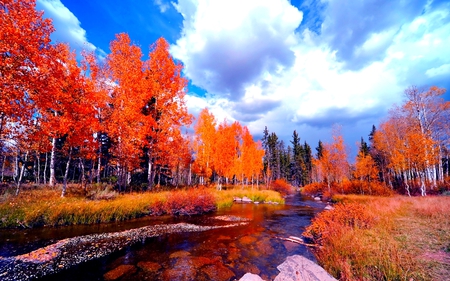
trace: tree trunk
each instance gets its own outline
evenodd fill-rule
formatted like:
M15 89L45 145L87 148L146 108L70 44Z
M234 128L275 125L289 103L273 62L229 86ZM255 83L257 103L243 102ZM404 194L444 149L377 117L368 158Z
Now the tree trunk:
M1 182L5 181L4 180L4 173L6 158L7 158L5 154L3 157L2 167L1 176Z
M99 184L101 180L101 175L100 177L101 173L101 144L99 144L98 162L96 177L97 183Z
M189 166L188 181L188 186L190 186L192 182L192 163L190 163Z
M86 191L86 184L85 169L84 162L82 158L81 157L79 158L81 170L81 184L82 188Z
M69 171L72 153L72 148L69 149L68 160L66 164L66 168L64 176L64 180L62 190L61 197L64 197L66 193L67 187L67 182Z
M40 152L36 152L37 162L37 172L36 183L39 184L40 184L40 164L41 166L40 159Z
M48 162L48 152L45 153L46 158L45 156L45 162L43 174L43 182L45 186L47 184L46 173Z
M17 181L16 196L19 194L20 190L21 183L23 176L27 160L28 156L28 150L25 155L24 162L23 160L22 166L21 168L19 177Z
M410 188L408 182L407 172L405 170L403 173L404 182L406 191L409 197L411 197L410 190Z
M50 174L49 185L53 187L53 185L54 187L56 182L55 171L55 167L56 149L56 138L52 138L52 146L50 160Z
M152 191L153 187L153 183L152 168L153 168L152 166L152 162L150 156L150 154L148 154L149 158L148 163L148 171L147 176L148 186L148 190Z

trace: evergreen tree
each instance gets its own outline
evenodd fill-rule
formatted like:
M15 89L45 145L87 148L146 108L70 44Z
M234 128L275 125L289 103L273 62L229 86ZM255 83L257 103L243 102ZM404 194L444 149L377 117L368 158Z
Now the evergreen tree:
M321 140L319 140L318 145L317 149L316 147L317 155L316 153L317 159L321 159L323 155L323 142L322 144Z
M302 171L306 168L304 162L304 155L303 148L300 142L300 138L297 133L294 129L293 135L293 139L291 142L293 146L293 153L292 174L292 180L294 184L294 185L298 186L299 185L303 185L303 175L304 171Z
M305 142L303 147L303 151L305 168L303 171L303 177L302 182L303 180L303 185L309 184L313 181L311 180L312 166L312 157L313 159L311 147Z
M369 155L370 149L370 148L367 143L368 142L365 142L363 137L361 137L361 141L359 151L361 156L365 157L365 156Z

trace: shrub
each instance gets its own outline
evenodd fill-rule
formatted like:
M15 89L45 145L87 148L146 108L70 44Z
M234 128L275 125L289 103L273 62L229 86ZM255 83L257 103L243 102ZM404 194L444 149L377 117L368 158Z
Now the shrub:
M328 235L331 235L332 231L336 229L349 228L362 228L362 229L370 227L376 219L374 215L370 213L365 205L357 203L340 203L335 205L333 210L320 213L317 217L313 219L311 225L307 227L303 235L308 238L313 240L314 243L321 244L323 239Z
M282 194L283 196L286 195L293 193L294 189L293 186L288 183L283 179L278 179L270 183L270 185L271 189Z

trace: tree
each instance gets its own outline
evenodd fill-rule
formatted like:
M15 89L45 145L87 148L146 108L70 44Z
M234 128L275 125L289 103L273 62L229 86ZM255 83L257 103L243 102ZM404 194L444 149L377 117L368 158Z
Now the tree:
M347 154L346 149L343 138L340 132L340 127L335 127L333 131L333 143L325 143L324 145L319 141L318 153L317 158L312 161L315 167L318 180L326 182L328 187L328 192L331 192L331 183L341 183L348 178L349 174L349 165L347 159Z
M211 177L214 166L213 159L215 151L216 138L216 122L213 114L209 112L207 108L205 108L199 114L197 123L195 126L195 134L197 138L194 144L194 155L195 161L194 163L195 171L200 177L200 183L202 184L207 183L209 178Z
M42 18L43 12L35 11L35 0L8 0L0 2L0 86L0 91L0 142L1 144L7 131L18 134L21 130L13 124L21 123L25 125L33 117L33 102L37 96L47 93L48 85L48 78L50 78L49 67L54 61L54 50L50 42L50 35L54 30L50 20Z
M140 162L139 158L145 143L149 128L155 127L156 123L152 115L148 115L142 114L142 109L146 107L146 102L151 99L152 85L144 84L145 78L143 70L144 64L141 59L142 57L141 49L137 46L132 44L130 38L126 33L116 35L116 40L112 41L110 46L111 52L106 59L109 74L109 78L115 85L108 101L111 111L107 124L108 135L112 140L114 145L112 150L116 160L119 188L122 189L126 186L130 178L129 174L133 169L138 168Z
M149 187L151 188L153 180L153 162L157 161L160 166L167 163L160 163L165 159L160 154L166 154L170 151L175 152L172 146L179 147L180 144L186 144L182 141L173 141L180 138L182 126L189 126L192 121L192 117L187 111L184 98L187 85L187 79L181 76L182 69L182 65L175 62L169 52L169 43L163 38L159 38L150 48L149 60L145 64L145 69L144 74L147 91L145 97L146 103L142 110L144 115L149 116L153 119L153 127L146 131L145 145L147 149L148 159L148 175Z

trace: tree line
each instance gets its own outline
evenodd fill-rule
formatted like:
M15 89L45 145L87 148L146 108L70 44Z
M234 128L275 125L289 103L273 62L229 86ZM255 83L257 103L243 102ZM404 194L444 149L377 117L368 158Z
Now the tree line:
M152 189L155 184L179 185L236 184L255 185L266 184L279 179L315 192L346 192L372 194L395 190L406 194L417 193L423 195L448 185L449 170L449 103L443 99L444 89L433 87L423 90L413 87L406 89L404 103L392 109L384 122L373 128L369 135L369 143L361 139L358 155L353 164L349 163L345 142L338 129L332 131L332 142L319 142L314 152L308 143L303 143L295 130L288 146L266 127L261 141L255 141L247 128L238 122L218 122L207 108L200 112L192 135L182 132L192 124L194 118L187 110L184 100L188 81L181 75L182 65L171 57L167 41L161 38L151 45L147 60L143 60L142 50L124 33L117 35L110 45L111 52L101 61L92 53L84 52L80 63L67 44L51 42L50 36L54 29L51 21L42 17L42 12L35 11L35 0L10 0L0 3L0 147L1 179L12 178L17 183L17 194L23 180L52 185L63 182L63 197L69 180L80 184L108 182L123 191L127 188Z
M235 175L241 182L252 183L260 170L258 160L262 163L262 152L246 127L236 122L230 125L225 122L207 133L205 113L200 113L196 137L182 133L183 128L188 128L194 118L187 110L184 98L188 80L181 75L182 65L171 57L167 41L163 38L158 39L150 48L148 59L144 61L141 48L132 42L126 33L118 34L110 44L110 53L101 61L93 53L83 52L81 62L77 61L76 55L65 43L51 44L50 35L55 30L50 20L42 17L43 13L35 10L35 0L13 0L0 3L1 26L0 30L0 154L2 183L6 178L13 178L17 185L16 193L20 192L20 186L24 179L53 186L58 182L63 182L62 197L69 181L80 182L84 187L88 183L105 181L116 185L122 192L129 186L137 186L143 189L152 189L154 184L188 185L198 183L204 184L209 182L213 170L219 184L222 177L227 181ZM213 146L213 151L204 150L209 146Z

